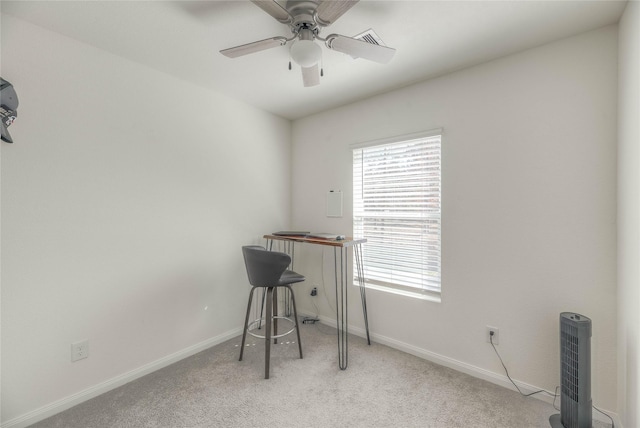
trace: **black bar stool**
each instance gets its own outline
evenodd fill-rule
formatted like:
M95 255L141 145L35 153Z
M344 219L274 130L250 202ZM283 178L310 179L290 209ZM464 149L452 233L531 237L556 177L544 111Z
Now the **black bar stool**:
M294 294L290 284L304 281L306 277L287 269L291 262L291 257L285 253L269 251L260 246L243 246L242 249L249 281L252 286L250 293L245 320L239 361L242 361L247 333L259 338L265 338L265 379L269 379L270 355L271 339L277 344L277 338L287 335L296 330L299 348L300 358L303 358ZM266 289L266 316L249 323L250 312L254 291L258 288ZM285 287L289 289L293 306L293 319L278 315L277 306L277 287ZM278 318L292 323L293 327L285 333L278 334ZM252 327L257 324L265 324L265 335L259 335L252 332Z

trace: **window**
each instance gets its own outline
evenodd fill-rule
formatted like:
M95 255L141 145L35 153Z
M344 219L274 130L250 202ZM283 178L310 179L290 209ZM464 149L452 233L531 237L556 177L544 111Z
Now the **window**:
M362 249L362 258L366 286L404 294L438 297L441 289L441 129L426 133L353 146L353 165L354 237L368 239Z

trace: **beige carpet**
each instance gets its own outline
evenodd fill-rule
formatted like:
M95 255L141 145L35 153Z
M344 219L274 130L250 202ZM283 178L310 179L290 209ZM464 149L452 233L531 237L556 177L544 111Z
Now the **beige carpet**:
M244 361L238 362L240 336L125 385L36 424L37 427L87 428L92 427L278 427L521 427L549 427L548 416L557 412L551 405L534 398L525 398L515 392L452 370L379 344L366 345L365 340L355 336L349 336L349 367L343 372L337 368L337 338L334 329L323 325L301 325L304 359L298 359L297 346L294 335L287 336L284 343L272 346L271 379L264 380L264 349L262 341L249 336Z

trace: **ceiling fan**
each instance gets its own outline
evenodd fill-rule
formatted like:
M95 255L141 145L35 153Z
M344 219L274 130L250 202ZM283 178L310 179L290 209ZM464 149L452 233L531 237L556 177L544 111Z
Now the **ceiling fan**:
M290 38L278 36L226 49L219 51L225 56L233 58L284 45L293 41L290 51L291 57L302 69L303 82L305 87L318 85L322 71L319 66L322 53L322 49L314 40L318 40L325 43L327 48L350 55L356 58L362 58L381 63L388 63L395 53L395 49L354 38L336 34L331 34L324 38L320 37L321 29L332 24L360 0L287 0L284 7L275 0L250 0L257 6L281 23L287 25L293 34Z

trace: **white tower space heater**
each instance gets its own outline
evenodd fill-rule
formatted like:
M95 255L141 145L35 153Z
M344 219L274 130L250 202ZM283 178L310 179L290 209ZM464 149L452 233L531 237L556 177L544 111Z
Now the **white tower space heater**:
M564 312L560 314L560 358L561 404L560 413L550 416L550 423L553 428L592 428L591 370L590 343L592 332L590 319L580 314Z

